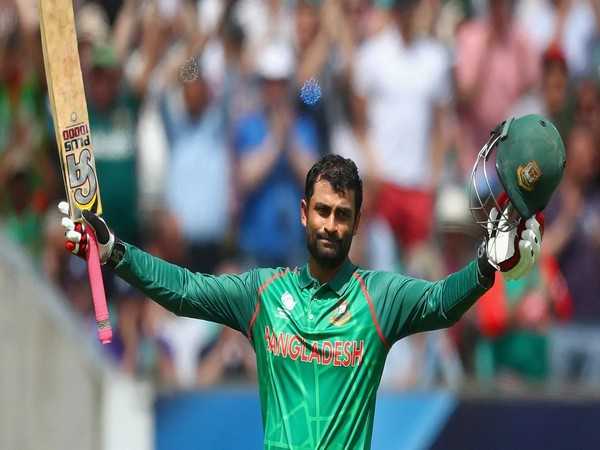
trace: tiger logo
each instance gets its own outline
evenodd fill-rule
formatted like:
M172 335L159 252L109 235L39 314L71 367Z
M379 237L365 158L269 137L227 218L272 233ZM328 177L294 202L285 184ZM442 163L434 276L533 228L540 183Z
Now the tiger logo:
M517 169L517 177L518 185L523 189L530 192L533 191L535 185L542 175L542 172L537 162L535 161L530 161L524 165L519 165Z

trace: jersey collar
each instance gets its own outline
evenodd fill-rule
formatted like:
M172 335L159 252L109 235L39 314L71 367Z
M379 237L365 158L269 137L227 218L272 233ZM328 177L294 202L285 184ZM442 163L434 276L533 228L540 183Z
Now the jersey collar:
M343 292L345 286L354 271L356 267L349 259L346 259L332 280L330 280L327 284L330 288L340 296ZM310 273L309 267L307 262L302 268L299 275L300 288L304 289L314 284L318 284L318 281Z

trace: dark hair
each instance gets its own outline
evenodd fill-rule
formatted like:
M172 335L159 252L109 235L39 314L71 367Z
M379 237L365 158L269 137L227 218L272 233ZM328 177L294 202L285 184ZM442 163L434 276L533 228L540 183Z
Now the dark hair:
M363 195L362 181L359 175L357 166L351 159L340 156L341 155L330 154L323 157L315 163L307 173L305 187L305 198L308 202L313 195L315 183L320 180L325 180L329 182L336 193L343 193L350 190L354 191L355 195L355 200L356 214L361 210Z

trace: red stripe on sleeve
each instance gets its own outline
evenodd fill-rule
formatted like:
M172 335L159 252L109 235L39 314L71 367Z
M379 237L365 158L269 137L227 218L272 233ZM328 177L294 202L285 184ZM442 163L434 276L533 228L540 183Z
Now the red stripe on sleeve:
M353 275L355 279L357 279L360 284L362 292L364 296L368 303L372 319L379 337L387 350L390 346L382 331L379 323L377 319L376 314L375 308L371 297L366 286L364 279L356 272L354 272Z
M259 288L257 292L257 300L255 308L251 319L248 325L247 332L247 336L249 340L252 340L252 329L260 311L262 294L271 283L288 273L289 269L284 270L286 271L276 273L273 275L262 284Z

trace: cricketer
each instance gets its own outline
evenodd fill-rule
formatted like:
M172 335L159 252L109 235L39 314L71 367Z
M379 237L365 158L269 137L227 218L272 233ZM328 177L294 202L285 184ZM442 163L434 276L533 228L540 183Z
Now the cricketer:
M336 155L328 155L316 162L306 176L304 199L299 200L309 255L307 263L299 268L257 268L241 274L211 275L192 272L152 256L115 236L101 217L87 211L83 212L85 223L76 225L67 217L63 218L67 249L80 256L85 254L86 238L83 227L92 226L97 237L101 262L112 268L120 277L175 314L217 322L238 330L248 338L256 353L264 435L264 448L270 450L295 449L370 449L377 391L388 351L395 341L412 334L452 326L492 286L496 270L509 279L519 278L529 272L540 254L542 211L560 181L565 163L564 145L553 124L541 116L531 115L505 121L496 128L480 153L473 173L495 153L497 174L505 195L484 204L480 188L475 185L475 197L480 201L479 208L489 213L483 222L485 237L472 261L460 270L436 282L415 279L403 274L369 270L356 266L347 256L361 218L362 182L354 162ZM68 206L60 204L62 214L68 214Z

